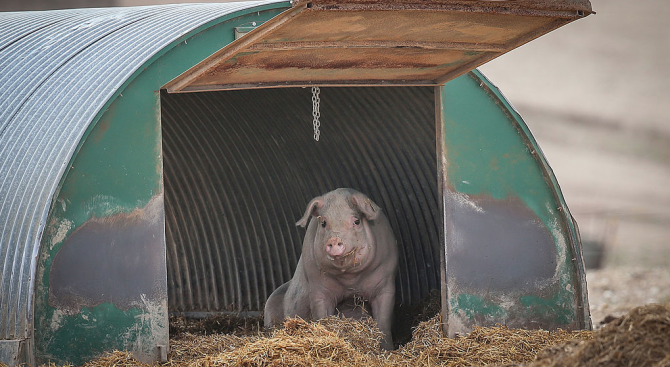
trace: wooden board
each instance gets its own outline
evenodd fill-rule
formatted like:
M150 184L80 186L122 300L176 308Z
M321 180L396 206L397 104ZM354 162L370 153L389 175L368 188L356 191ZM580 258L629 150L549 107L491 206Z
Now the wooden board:
M506 52L565 24L591 13L589 1L574 0L516 1L443 1L414 2L301 2L232 43L166 85L168 92L177 92L291 86L329 85L440 85Z

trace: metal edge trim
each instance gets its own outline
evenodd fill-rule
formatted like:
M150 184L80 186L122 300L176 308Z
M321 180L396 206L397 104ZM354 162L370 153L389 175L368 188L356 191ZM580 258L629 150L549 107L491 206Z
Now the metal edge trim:
M536 151L533 155L543 171L543 175L548 182L553 188L552 192L556 201L561 205L557 208L564 226L567 230L569 244L572 257L572 261L578 274L578 284L576 284L578 295L577 299L578 315L578 326L583 329L591 330L592 328L588 298L588 292L586 284L585 269L582 258L576 255L581 254L580 247L580 240L576 226L560 188L558 181L545 156L524 120L518 112L509 101L502 93L499 88L492 83L481 71L475 69L468 75L472 78L479 81L481 86L485 88L497 98L502 104L505 109L513 118L516 123L516 127L524 133L522 138Z

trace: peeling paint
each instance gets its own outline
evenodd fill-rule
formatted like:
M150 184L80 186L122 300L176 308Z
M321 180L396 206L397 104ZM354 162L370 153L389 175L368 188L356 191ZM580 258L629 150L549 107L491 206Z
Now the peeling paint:
M90 216L103 217L108 217L116 214L120 212L121 208L127 207L123 202L116 197L108 195L96 195L85 203L84 207L86 212L90 213Z
M52 247L61 242L65 239L68 233L72 230L74 226L73 222L67 219L63 219L57 224L57 228L53 237L52 236L51 245Z
M56 201L61 205L61 210L62 212L66 212L67 210L67 206L68 204L66 200L62 198L60 198Z
M142 338L137 338L132 348L133 355L138 356L144 356L139 358L143 360L154 360L158 357L157 353L156 346L164 344L164 331L168 328L167 321L165 317L168 313L168 308L166 300L150 300L144 293L141 298L147 312L140 314L136 316L136 324L141 329L146 331L146 337Z
M148 330L144 327L139 327L136 323L137 316L147 312L139 309L132 309L125 311L120 310L109 303L105 303L89 308L82 308L78 314L72 315L55 309L52 315L51 325L59 325L49 331L51 336L45 343L49 346L48 352L41 356L44 360L59 361L80 365L92 357L101 355L103 352L115 349L133 351L129 346L134 345L140 339L146 337ZM151 361L153 356L137 353L136 358L146 361Z
M533 295L525 295L520 298L521 303L527 308L527 316L531 320L539 319L542 320L550 318L553 319L560 324L568 325L574 322L574 308L569 304L566 305L563 300L564 299L560 293L554 293L553 296L544 298Z
M484 213L484 209L473 200L471 200L469 196L465 194L458 192L453 192L449 195L451 195L451 199L460 206L464 206L468 207L478 213ZM463 183L470 184L468 181L462 181Z
M445 318L448 322L448 335L471 330L472 326L502 323L512 327L555 329L576 329L583 327L584 313L580 307L579 270L575 267L570 223L565 223L566 208L558 186L526 126L511 106L507 106L487 80L474 71L468 78L459 78L447 84L442 93L445 153L441 159L446 160L449 152L449 163L443 165L446 180L443 193L445 200L445 234L447 263L446 272L449 309Z
M121 212L110 217L90 219L64 238L61 246L53 248L57 252L53 259L48 276L48 291L39 295L41 305L48 303L49 307L42 306L37 320L38 332L39 361L56 361L78 365L113 349L130 350L138 360L149 363L157 359L156 345L165 345L168 333L166 274L163 241L163 198L160 194L150 200L146 206L127 213ZM62 235L51 239L52 243L60 239Z
M452 307L457 310L469 319L477 317L500 319L505 317L507 313L504 308L493 302L485 300L484 298L476 295L460 294L456 299L452 299Z
M55 331L60 329L67 314L63 312L56 309L52 315L50 322L50 329Z
M563 284L570 284L573 279L570 272L565 271L565 267L572 268L572 264L568 261L568 249L563 230L561 229L557 219L553 219L549 225L549 228L555 241L557 250L557 264L555 272L555 277Z
M451 246L450 261L450 270L453 277L467 281L468 286L496 291L519 290L533 289L554 276L556 268L556 252L553 246L553 238L536 215L518 198L511 197L504 200L498 200L487 197L469 197L463 193L445 193L449 199L447 203L453 214L449 220L454 222L453 231L449 234Z
M50 305L69 314L77 314L81 307L93 307L104 302L113 302L118 309L126 310L133 308L143 309L147 302L139 296L160 299L167 291L157 286L165 276L165 268L164 259L155 255L163 252L162 234L165 228L162 219L163 207L163 195L158 195L144 208L134 210L130 213L119 213L109 217L93 218L79 227L67 237L55 257L50 271L49 298Z

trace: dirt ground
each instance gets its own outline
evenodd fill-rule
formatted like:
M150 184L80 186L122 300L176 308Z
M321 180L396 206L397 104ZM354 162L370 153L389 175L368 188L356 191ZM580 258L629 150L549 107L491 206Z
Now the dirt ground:
M587 272L587 281L589 296L589 302L594 329L602 328L602 323L608 316L619 317L625 314L635 307L653 303L670 303L670 268L618 267L610 267L605 269L596 270Z

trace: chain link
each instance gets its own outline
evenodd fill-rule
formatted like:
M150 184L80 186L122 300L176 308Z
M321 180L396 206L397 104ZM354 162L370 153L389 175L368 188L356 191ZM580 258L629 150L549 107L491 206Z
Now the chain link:
M313 109L312 113L313 117L314 139L315 141L319 141L320 133L320 88L318 87L312 87L312 99Z

